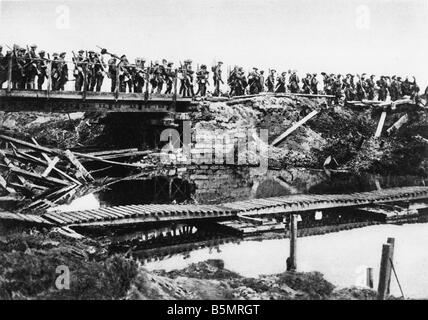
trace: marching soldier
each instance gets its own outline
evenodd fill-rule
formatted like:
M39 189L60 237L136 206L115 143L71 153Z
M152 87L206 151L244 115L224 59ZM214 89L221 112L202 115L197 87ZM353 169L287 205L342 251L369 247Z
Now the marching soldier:
M249 73L248 77L249 93L252 94L258 94L260 86L259 87L260 81L260 76L258 72L258 68L254 67L253 66L253 71Z
M307 73L305 78L302 79L303 86L302 87L303 93L308 94L312 93L311 92L311 74Z
M38 47L35 45L31 45L31 49L25 54L25 61L26 89L33 90L35 89L35 79L39 72L37 68L37 62L39 58L35 50Z
M260 78L259 85L259 92L264 92L265 78L264 74L264 70L260 70L259 77Z
M172 92L173 87L176 75L175 71L173 69L173 62L168 62L165 71L165 75L166 89L165 94L171 94Z
M86 64L85 57L83 56L84 50L78 50L78 55L73 57L74 67L73 74L75 78L75 91L81 91L84 83L84 79L85 75L84 68L89 68Z
M290 92L293 93L299 93L300 89L299 84L299 78L297 75L296 70L293 70L292 73L289 78L289 84Z
M65 60L66 54L66 52L62 52L59 56L58 61L58 65L59 77L57 83L57 89L55 90L59 90L64 91L66 83L68 82L68 68L67 64Z
M117 64L117 60L115 57L111 57L108 61L108 70L107 74L108 76L111 80L111 92L115 92L116 91L117 79L117 68L118 70Z
M182 94L183 97L190 96L194 96L193 85L193 71L191 67L192 60L186 60L185 59L184 64L180 69L181 73L181 82L179 94Z
M196 74L198 86L198 90L196 93L197 96L200 92L201 97L205 97L206 95L207 87L208 83L209 73L207 70L207 66L203 64L202 64L199 71Z
M104 78L105 67L106 67L101 55L98 54L94 52L93 57L90 62L92 63L91 67L92 71L91 73L92 77L89 90L92 91L100 92Z
M355 98L354 86L353 79L353 75L347 73L346 78L343 79L343 87L346 101L353 101Z
M378 79L377 84L379 88L378 91L378 100L380 101L384 101L387 99L388 91L388 85L387 81L386 76L381 76L379 81Z
M338 74L335 78L333 83L332 86L332 92L335 96L335 103L337 104L342 97L343 96L342 87L342 83L341 74Z
M310 89L312 94L318 94L318 84L317 75L315 72L312 76L310 83Z
M93 91L93 83L94 85L96 81L95 78L95 51L89 49L87 58L85 59L86 65L85 63L86 71L86 86L85 90Z
M222 61L219 61L216 66L212 67L213 75L213 80L215 88L214 92L214 96L219 96L221 92L220 89L220 83L223 83L222 76L221 78L222 72L221 67L223 63Z
M25 65L26 63L25 54L25 50L26 49L15 46L14 49L13 59L12 66L12 84L14 89L18 89L22 90L25 89L26 83Z
M126 88L128 87L129 92L132 92L132 87L131 76L129 70L129 62L125 54L120 57L120 61L117 67L117 69L119 73L119 86L120 92L126 92Z
M194 96L193 80L193 76L194 72L192 69L192 60L189 59L187 62L187 70L186 72L187 76L186 80L187 96Z
M361 76L357 74L358 82L357 80L356 87L356 99L360 101L364 100L366 98L365 85L364 87L365 78L365 74L362 74Z
M152 87L151 91L152 95L157 88L161 81L162 73L160 69L159 62L157 61L156 60L153 66L151 66L150 71L151 76L150 81L151 87Z
M272 69L271 68L270 73L266 80L266 85L268 92L274 92L275 84L275 76L276 70Z
M51 74L52 90L56 91L58 86L58 82L60 77L59 62L59 56L56 52L52 54L52 61Z
M323 77L324 93L327 95L332 95L332 88L331 90L332 84L332 80L331 76L330 76L324 72L321 72L321 74Z
M144 88L145 80L146 73L145 72L144 65L146 60L143 58L136 58L135 62L134 75L133 73L134 81L134 92L137 93L142 93Z
M286 91L286 77L287 73L282 71L281 76L280 75L277 79L277 85L275 91L277 93L285 93Z
M236 95L244 95L245 93L246 87L248 86L248 82L244 71L242 67L239 67L238 70L236 77L235 90Z
M45 80L47 77L47 71L48 61L45 56L46 54L47 53L43 50L39 51L39 59L37 65L39 66L37 66L39 73L38 72L37 86L38 90L42 90L43 85Z

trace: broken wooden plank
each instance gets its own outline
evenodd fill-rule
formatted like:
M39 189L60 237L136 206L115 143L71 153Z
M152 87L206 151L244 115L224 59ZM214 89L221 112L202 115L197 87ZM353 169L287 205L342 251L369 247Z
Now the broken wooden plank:
M386 117L387 114L386 111L383 111L380 117L376 132L375 133L375 138L377 138L381 136L382 131Z
M93 152L86 153L91 156L101 157L105 155L109 155L127 153L134 152L138 152L138 149L136 148L132 148L128 149L112 150L101 151Z
M36 180L40 183L50 185L54 184L55 185L59 185L68 186L70 183L66 181L51 177L44 177L39 174L27 171L16 167L13 167L9 170L14 173L15 173L20 176L28 177Z
M297 122L288 129L282 134L274 140L271 144L272 146L276 146L280 143L289 135L302 125L319 113L319 111L315 110L312 111L312 112L307 115L302 119Z
M55 165L53 165L52 169L64 178L65 178L79 185L81 185L81 182L68 175L68 174L61 170L55 167ZM48 164L48 168L45 170L48 170L51 165L52 161L53 161L57 158L56 156L54 160L51 160L49 156L46 153L42 152L41 154L42 156ZM39 146L38 142L33 138L32 137L32 141L38 146Z
M146 167L147 165L136 164L128 163L116 162L118 161L105 160L98 157L91 156L86 154L75 152L74 151L74 155L80 158L83 158L104 163L122 166L132 168L138 168L140 169Z
M80 173L83 179L93 182L95 180L92 176L80 162L70 150L66 150L65 153L65 155L69 160L77 169Z
M240 215L238 214L237 216L239 220L241 220L249 223L255 225L262 225L264 221L265 220L253 217L249 217L244 215Z
M408 116L409 115L405 114L398 120L389 128L386 130L388 135L389 135L395 131L400 129L404 124L408 122Z
M40 151L38 152L43 152L49 154L59 155L62 153L58 150L52 149L44 147L18 139L10 137L4 135L0 135L0 139L10 142L25 146L33 150Z
M56 156L52 161L50 161L48 166L42 174L43 177L47 177L53 169L54 169L56 164L58 163L60 159Z

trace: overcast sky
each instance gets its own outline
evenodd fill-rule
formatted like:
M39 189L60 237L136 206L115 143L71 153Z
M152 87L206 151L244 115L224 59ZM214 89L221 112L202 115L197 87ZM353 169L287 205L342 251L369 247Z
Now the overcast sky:
M98 44L117 54L125 53L132 59L138 56L145 57L148 61L166 58L177 62L190 57L195 62L211 65L214 60L222 60L227 65L242 65L247 71L253 66L267 69L272 67L280 71L296 68L300 74L315 72L353 73L415 75L423 90L428 83L428 0L289 0L148 0L44 1L0 0L0 38L3 45L17 43L21 45L35 43L50 52L58 52L94 48Z

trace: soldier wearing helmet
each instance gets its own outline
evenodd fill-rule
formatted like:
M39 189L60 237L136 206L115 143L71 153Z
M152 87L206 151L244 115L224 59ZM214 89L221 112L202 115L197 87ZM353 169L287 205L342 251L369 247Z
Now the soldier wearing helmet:
M38 75L37 82L37 89L41 91L45 80L47 77L47 69L48 61L46 58L46 52L43 50L42 50L38 52L38 54L39 58L37 62Z
M200 68L201 69L197 71L196 76L198 85L198 89L196 93L196 95L200 94L202 98L206 96L207 88L208 84L209 85L208 81L209 77L209 72L206 65L202 64Z
M171 94L172 92L174 81L176 74L175 70L173 70L173 62L169 61L165 70L165 75L166 89L165 94Z
M137 93L142 93L143 91L144 86L145 82L145 76L146 74L144 69L145 59L139 57L135 59L135 67L133 70L134 88L134 92Z

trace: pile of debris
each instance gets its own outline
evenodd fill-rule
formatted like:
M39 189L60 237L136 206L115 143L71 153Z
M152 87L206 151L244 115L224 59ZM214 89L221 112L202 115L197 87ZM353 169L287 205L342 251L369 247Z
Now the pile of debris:
M20 195L27 199L31 199L30 203L23 206L20 211L43 211L50 207L63 203L72 198L80 188L94 185L96 181L91 172L86 169L83 163L90 161L101 162L111 166L116 165L133 169L142 169L145 165L120 162L111 160L120 157L125 157L130 154L134 154L138 151L132 150L120 150L87 154L45 147L38 144L36 140L32 137L32 143L4 135L0 135L0 141L6 145L0 152L0 192L7 195Z

